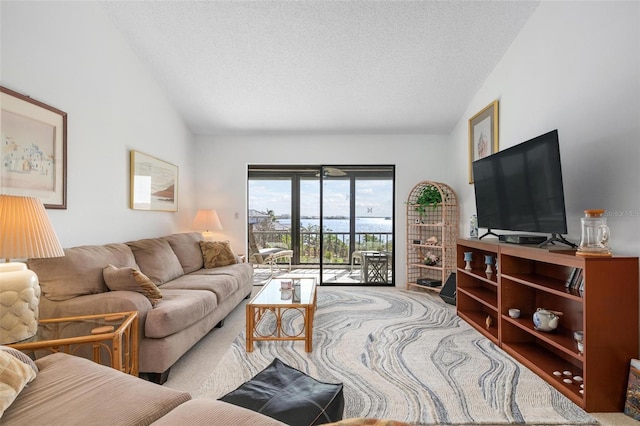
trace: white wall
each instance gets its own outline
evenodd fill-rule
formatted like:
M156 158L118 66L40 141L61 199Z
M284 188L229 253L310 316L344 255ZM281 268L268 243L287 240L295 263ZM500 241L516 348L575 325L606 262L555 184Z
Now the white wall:
M216 238L228 238L236 251L246 251L246 238L247 208L246 198L247 164L380 164L396 166L396 198L395 202L396 234L395 258L396 264L396 286L404 287L406 283L406 209L405 202L411 189L420 181L428 180L445 182L447 171L445 136L412 135L283 135L279 136L243 137L197 137L197 167L198 172L197 205L201 208L215 208L218 212L224 229Z
M640 254L640 195L637 163L640 158L639 4L635 2L542 2L500 63L475 96L449 136L335 136L199 137L196 142L154 81L95 2L5 2L1 2L1 44L0 84L68 112L68 210L47 210L64 246L121 241L188 230L196 208L217 207L233 245L244 248L246 164L251 163L395 164L397 168L397 266L404 265L404 199L413 185L423 179L438 180L452 185L463 202L461 235L468 235L468 219L475 209L473 187L467 183L467 119L494 99L500 99L500 145L502 149L557 127L560 132L570 239L579 240L579 219L586 208L606 208L620 215L609 217L615 253L636 255ZM128 208L129 167L128 152L133 148L180 166L179 213L133 211Z
M462 235L467 237L469 217L476 211L473 186L468 184L468 119L496 98L500 100L500 148L504 149L556 128L559 132L568 226L568 239L580 243L580 220L585 209L603 208L614 213L607 218L612 234L611 244L615 254L639 256L640 252L640 112L640 2L542 2L500 62L478 92L450 136L451 154L455 160L450 179L463 202L462 216L463 222Z
M125 241L187 230L195 213L193 209L194 168L192 162L193 137L157 85L110 22L98 4L93 2L1 2L1 85L65 111L68 115L68 176L67 189L68 209L47 211L64 247ZM136 211L129 209L129 151L133 149L158 157L179 166L179 213Z

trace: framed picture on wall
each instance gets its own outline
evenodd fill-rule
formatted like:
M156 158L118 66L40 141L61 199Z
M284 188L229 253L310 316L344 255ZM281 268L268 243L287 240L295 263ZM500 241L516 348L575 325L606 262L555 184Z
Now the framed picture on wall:
M174 165L143 153L132 150L130 153L130 209L140 210L177 211L178 201L178 167Z
M0 86L0 127L1 131L0 158L0 193L11 195L39 198L47 209L67 209L66 191L67 161L66 155L67 135L67 113L4 87Z
M495 100L475 115L469 120L469 183L474 183L472 162L498 152L499 147L498 130L498 100Z

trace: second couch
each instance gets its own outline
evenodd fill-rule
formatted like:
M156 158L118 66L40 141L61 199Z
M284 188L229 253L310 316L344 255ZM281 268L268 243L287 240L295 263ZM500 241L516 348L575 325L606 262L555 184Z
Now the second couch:
M202 234L193 232L121 243L77 247L65 249L65 257L44 259L28 259L28 267L38 275L42 292L39 313L41 319L115 312L138 311L140 328L139 371L148 374L155 382L162 383L167 379L170 367L197 342L223 320L240 302L251 294L253 282L253 267L236 256L224 266L217 266L218 246L208 252L201 246ZM142 291L112 290L105 278L105 268L120 272L139 271L153 282L160 294L155 299Z

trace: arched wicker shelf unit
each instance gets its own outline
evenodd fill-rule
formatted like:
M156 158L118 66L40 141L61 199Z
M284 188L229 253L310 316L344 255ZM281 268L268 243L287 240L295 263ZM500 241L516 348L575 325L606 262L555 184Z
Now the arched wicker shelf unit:
M407 289L414 289L419 288L439 292L449 275L456 271L456 243L459 231L459 214L458 201L455 193L452 188L443 183L428 181L419 182L411 191L406 202L407 210ZM435 191L440 193L441 202L434 206L425 206L418 203L424 191ZM425 259L434 256L438 258L437 262L432 265L425 264ZM430 286L439 282L440 286Z

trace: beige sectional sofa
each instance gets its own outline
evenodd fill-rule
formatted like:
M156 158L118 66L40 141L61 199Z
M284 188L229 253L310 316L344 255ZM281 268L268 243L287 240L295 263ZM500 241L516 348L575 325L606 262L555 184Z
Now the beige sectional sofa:
M32 379L23 378L16 387L12 401L5 411L0 410L0 422L3 426L20 425L42 426L103 425L188 425L285 426L281 422L250 410L220 401L202 398L192 399L191 394L154 384L78 357L62 353L58 353L43 357L35 362L38 371Z
M230 265L206 268L200 242L202 238L201 233L181 233L162 237L121 243L77 247L65 249L65 257L45 259L29 259L28 265L39 277L42 292L40 303L40 318L55 318L100 313L138 311L140 324L139 371L148 374L152 380L162 383L166 380L170 367L188 350L217 325L221 325L225 317L245 298L251 295L253 267L236 256ZM104 277L104 270L108 265L139 270L156 285L162 296L154 306L151 299L142 292L118 290L111 291Z

